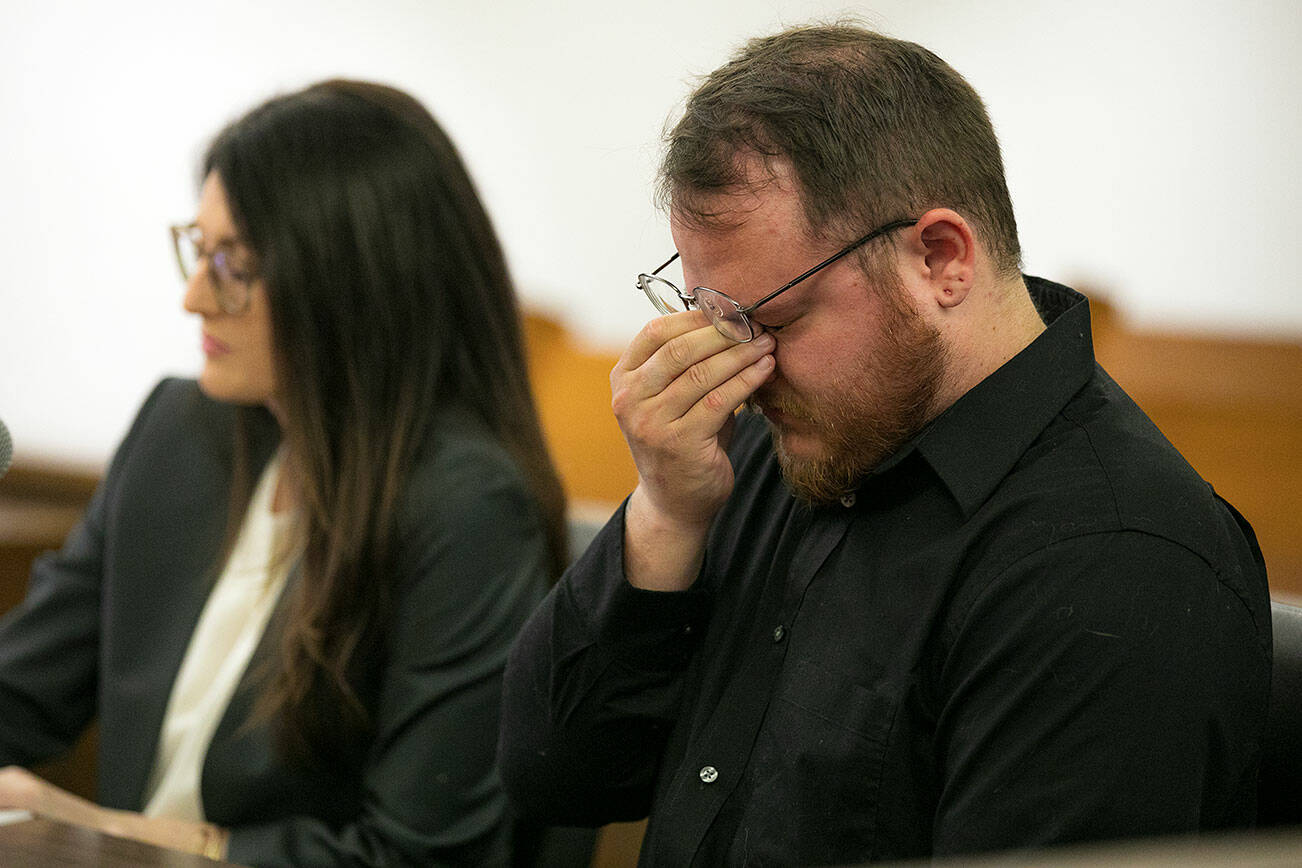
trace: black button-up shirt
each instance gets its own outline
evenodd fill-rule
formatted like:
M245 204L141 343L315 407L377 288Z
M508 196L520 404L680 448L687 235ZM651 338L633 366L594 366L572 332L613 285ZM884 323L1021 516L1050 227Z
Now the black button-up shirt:
M617 514L524 629L508 669L501 756L507 787L521 810L556 823L594 824L652 814L642 853L643 865L775 865L845 863L1245 825L1253 818L1255 774L1269 685L1270 617L1264 565L1250 528L1194 471L1093 359L1087 302L1067 288L1029 277L1028 284L1048 327L1031 345L956 402L837 505L810 510L793 498L780 476L764 421L741 418L733 440L736 489L713 525L702 575L688 592L658 593L634 589L622 574L623 512Z

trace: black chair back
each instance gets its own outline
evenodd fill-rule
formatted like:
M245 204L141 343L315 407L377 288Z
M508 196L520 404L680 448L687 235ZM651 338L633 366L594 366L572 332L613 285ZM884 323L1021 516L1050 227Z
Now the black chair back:
M1274 653L1271 694L1258 788L1258 826L1302 825L1302 608L1272 601L1272 620Z

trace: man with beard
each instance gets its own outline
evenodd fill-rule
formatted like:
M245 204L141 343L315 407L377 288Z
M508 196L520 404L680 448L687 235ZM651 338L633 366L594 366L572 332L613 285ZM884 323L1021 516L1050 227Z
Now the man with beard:
M631 343L612 373L613 406L640 473L637 488L524 629L508 669L501 748L505 784L521 812L557 823L596 824L651 815L641 857L643 865L772 865L845 863L1241 826L1251 823L1258 748L1269 686L1270 620L1264 565L1249 526L1204 483L1093 359L1086 300L1068 288L1020 273L1017 235L997 143L980 98L956 72L924 48L847 26L801 28L754 41L698 88L670 136L661 174L677 255L638 281L661 313Z

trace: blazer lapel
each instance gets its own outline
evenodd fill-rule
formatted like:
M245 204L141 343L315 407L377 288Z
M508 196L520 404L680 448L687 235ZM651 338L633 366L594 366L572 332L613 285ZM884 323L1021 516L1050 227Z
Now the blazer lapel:
M218 560L225 535L231 473L232 408L210 403L195 393L195 414L182 417L182 436L151 443L136 463L151 472L126 472L114 529L115 555L106 577L100 694L100 797L106 805L141 810L153 767L164 714L174 681L207 598L222 569ZM261 472L276 445L274 423L269 431L258 431L250 452L255 474Z

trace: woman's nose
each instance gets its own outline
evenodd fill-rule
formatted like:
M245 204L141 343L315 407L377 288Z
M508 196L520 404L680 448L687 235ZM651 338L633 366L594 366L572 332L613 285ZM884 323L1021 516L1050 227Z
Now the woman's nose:
M183 297L183 306L186 311L197 314L210 315L219 312L214 285L208 270L210 261L205 257L199 257L186 283L186 290Z

